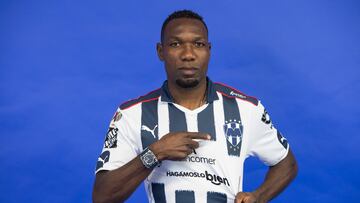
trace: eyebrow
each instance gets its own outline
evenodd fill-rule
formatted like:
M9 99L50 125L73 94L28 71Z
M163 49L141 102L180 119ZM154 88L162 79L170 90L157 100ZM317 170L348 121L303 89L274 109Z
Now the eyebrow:
M168 42L170 40L175 40L182 41L182 39L180 37L176 36L171 36L168 38ZM206 40L206 38L202 36L197 36L192 40L195 41L202 40Z

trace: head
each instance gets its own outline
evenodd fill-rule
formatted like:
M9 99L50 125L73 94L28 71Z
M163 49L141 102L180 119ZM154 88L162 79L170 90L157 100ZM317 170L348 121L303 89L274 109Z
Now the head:
M206 78L210 54L211 45L208 41L208 30L206 25L201 16L189 10L183 10L181 11L177 11L173 13L164 21L161 32L161 42L157 44L157 52L160 60L164 62L168 80L168 82L181 88L193 88L198 86L201 82L205 82Z

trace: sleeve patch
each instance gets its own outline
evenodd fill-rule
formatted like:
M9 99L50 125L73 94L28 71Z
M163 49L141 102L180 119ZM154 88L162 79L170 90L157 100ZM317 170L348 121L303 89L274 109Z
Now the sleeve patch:
M107 133L104 145L105 148L113 148L117 147L117 140L118 128L114 127L110 127Z
M120 120L122 117L122 113L119 111L117 111L114 115L112 119L112 122L116 122Z
M269 124L271 129L273 128L273 125L269 115L267 111L266 110L265 108L264 111L262 115L261 121L265 123L265 124Z

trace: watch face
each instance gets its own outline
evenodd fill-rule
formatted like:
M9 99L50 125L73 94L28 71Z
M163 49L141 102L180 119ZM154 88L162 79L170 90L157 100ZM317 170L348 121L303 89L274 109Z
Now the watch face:
M146 152L144 155L144 159L145 163L151 165L155 162L153 154L149 153L151 152Z

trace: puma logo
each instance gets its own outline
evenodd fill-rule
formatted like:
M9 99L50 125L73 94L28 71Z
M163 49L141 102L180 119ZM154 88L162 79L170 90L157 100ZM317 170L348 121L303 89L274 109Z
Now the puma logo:
M106 155L104 158L100 157L99 156L98 161L102 162L103 165L106 161L110 160L109 159L109 155Z
M97 170L103 167L104 164L109 161L110 156L110 152L108 151L104 151L100 156L98 159L96 167L96 171Z
M145 125L142 125L141 128L141 130L144 130L149 132L154 136L152 137L156 138L155 133L155 129L159 126L157 125L152 129L151 129Z
M282 144L285 149L287 149L288 145L288 143L286 139L286 138L283 137L279 131L278 130L277 135L278 139L281 144Z

